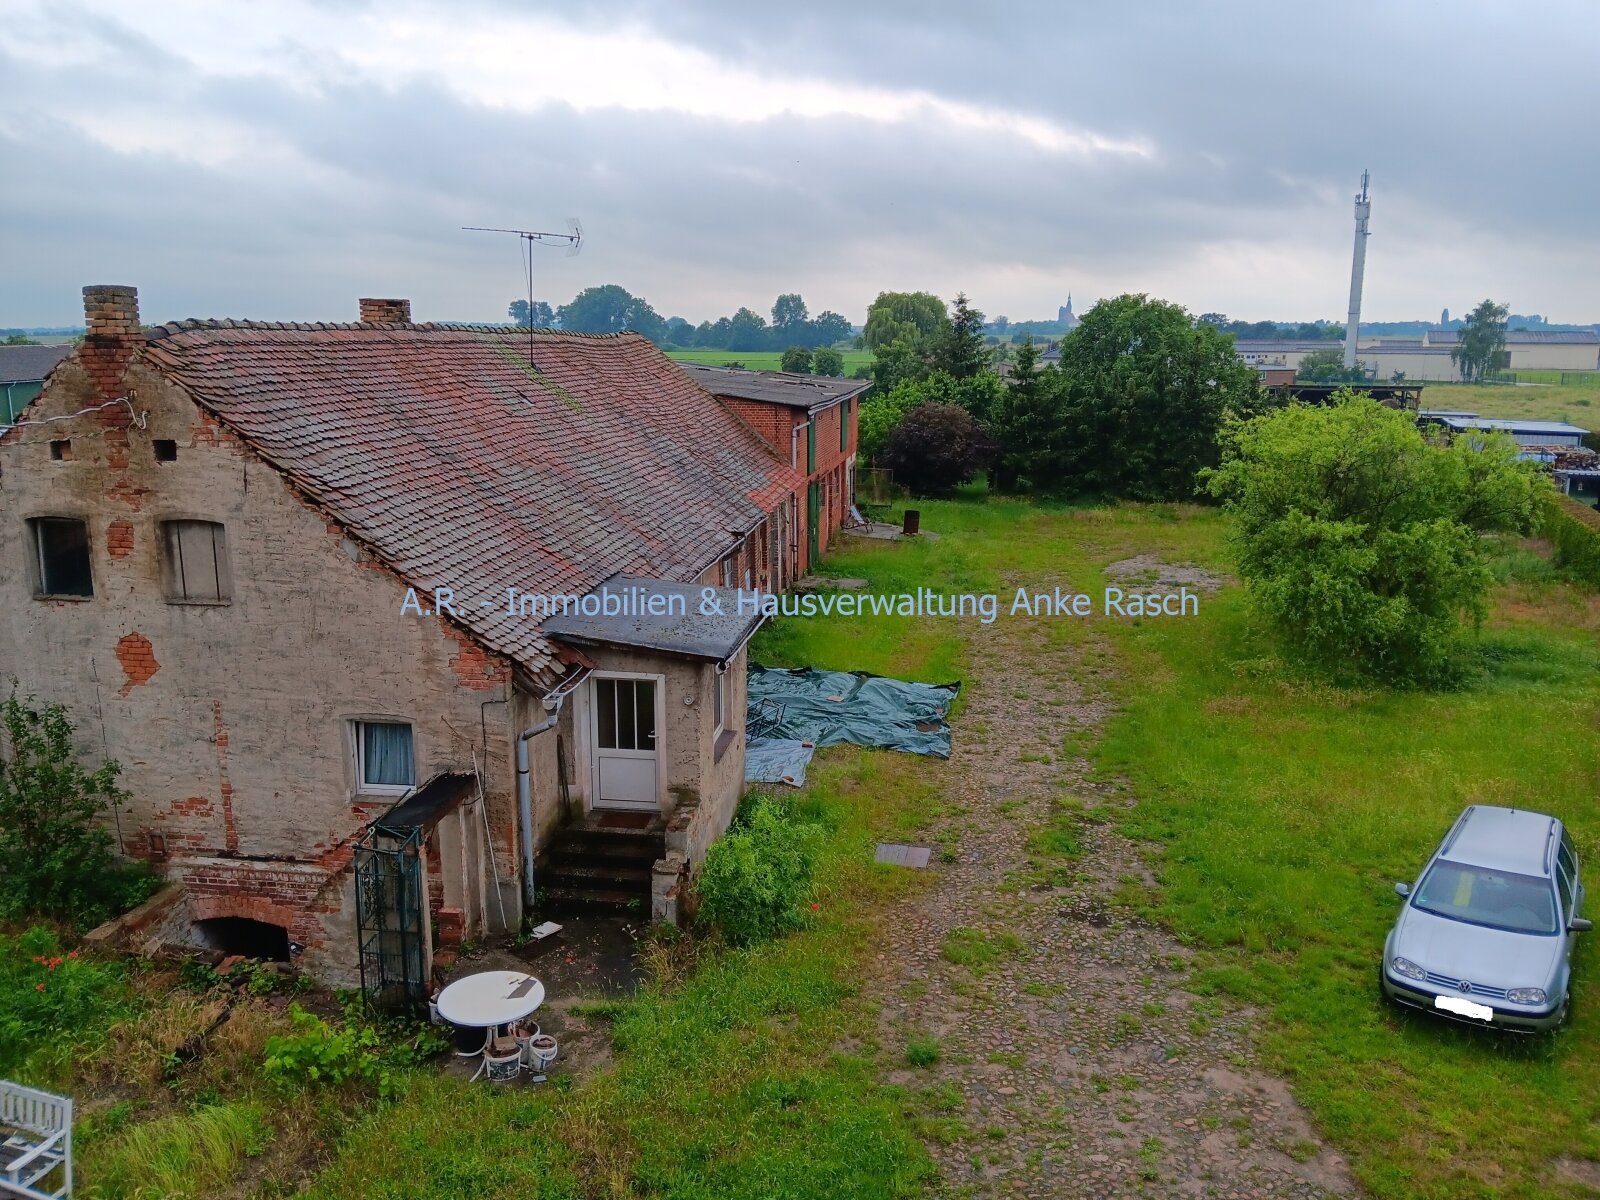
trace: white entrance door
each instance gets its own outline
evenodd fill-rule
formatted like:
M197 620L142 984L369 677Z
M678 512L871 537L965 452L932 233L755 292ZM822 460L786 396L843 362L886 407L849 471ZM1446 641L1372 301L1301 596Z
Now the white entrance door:
M658 738L660 686L656 677L598 675L592 678L590 699L595 808L659 810L659 769Z

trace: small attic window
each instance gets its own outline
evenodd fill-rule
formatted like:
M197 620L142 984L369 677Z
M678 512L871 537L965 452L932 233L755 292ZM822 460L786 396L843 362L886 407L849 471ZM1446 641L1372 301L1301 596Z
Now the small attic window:
M153 444L155 460L159 462L169 462L176 461L177 455L177 446L175 440L169 439L155 439Z
M52 460L59 461L70 461L73 457L70 439L58 439L50 441L50 455Z

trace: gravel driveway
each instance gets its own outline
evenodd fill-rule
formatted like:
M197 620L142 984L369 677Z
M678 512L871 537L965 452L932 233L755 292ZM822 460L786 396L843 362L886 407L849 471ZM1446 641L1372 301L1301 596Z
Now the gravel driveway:
M1284 1083L1261 1072L1252 1053L1249 1013L1185 991L1190 955L1171 935L1132 916L1112 895L1150 880L1139 848L1102 820L1110 809L1131 802L1118 788L1088 782L1086 761L1062 757L1061 736L1072 728L1092 732L1108 713L1095 658L1072 646L1051 647L1027 622L1002 622L974 629L968 704L957 722L944 808L931 833L954 849L955 862L935 863L936 884L889 918L871 992L879 1004L883 1045L897 1064L889 1079L910 1092L925 1139L941 1170L941 1192L953 1196L1062 1197L1147 1196L1314 1197L1358 1194L1339 1155L1325 1147ZM1061 797L1082 806L1076 858L1050 858L1029 836L1049 824Z

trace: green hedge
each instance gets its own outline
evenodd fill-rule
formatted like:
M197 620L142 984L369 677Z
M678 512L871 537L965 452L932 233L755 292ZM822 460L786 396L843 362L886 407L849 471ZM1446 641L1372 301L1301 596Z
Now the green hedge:
M1600 513L1565 496L1551 495L1544 507L1538 532L1552 543L1555 551L1555 563L1574 577L1592 587L1600 588Z

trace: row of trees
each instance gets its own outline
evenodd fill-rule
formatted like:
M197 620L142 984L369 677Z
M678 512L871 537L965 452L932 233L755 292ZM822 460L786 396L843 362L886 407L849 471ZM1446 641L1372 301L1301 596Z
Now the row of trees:
M1038 347L1028 338L1015 350L1005 379L994 372L983 338L983 317L959 295L947 314L942 303L925 293L884 293L869 312L864 337L877 351L874 394L860 410L860 450L916 490L939 492L965 482L986 466L999 490L1166 500L1193 497L1199 472L1217 462L1219 432L1227 418L1252 416L1267 403L1253 368L1238 361L1231 338L1209 323L1196 322L1182 307L1136 294L1099 302L1061 343L1059 364L1041 367ZM960 447L960 455L927 453L935 445Z
M590 333L638 332L657 344L679 348L704 348L741 351L783 350L793 347L808 349L832 346L851 337L852 325L846 317L827 310L812 317L800 293L781 294L770 309L771 319L745 306L733 314L695 326L680 316L664 318L642 297L635 296L619 284L607 284L583 289L571 302L554 308L546 301L514 300L508 307L508 316L519 327L551 328Z

